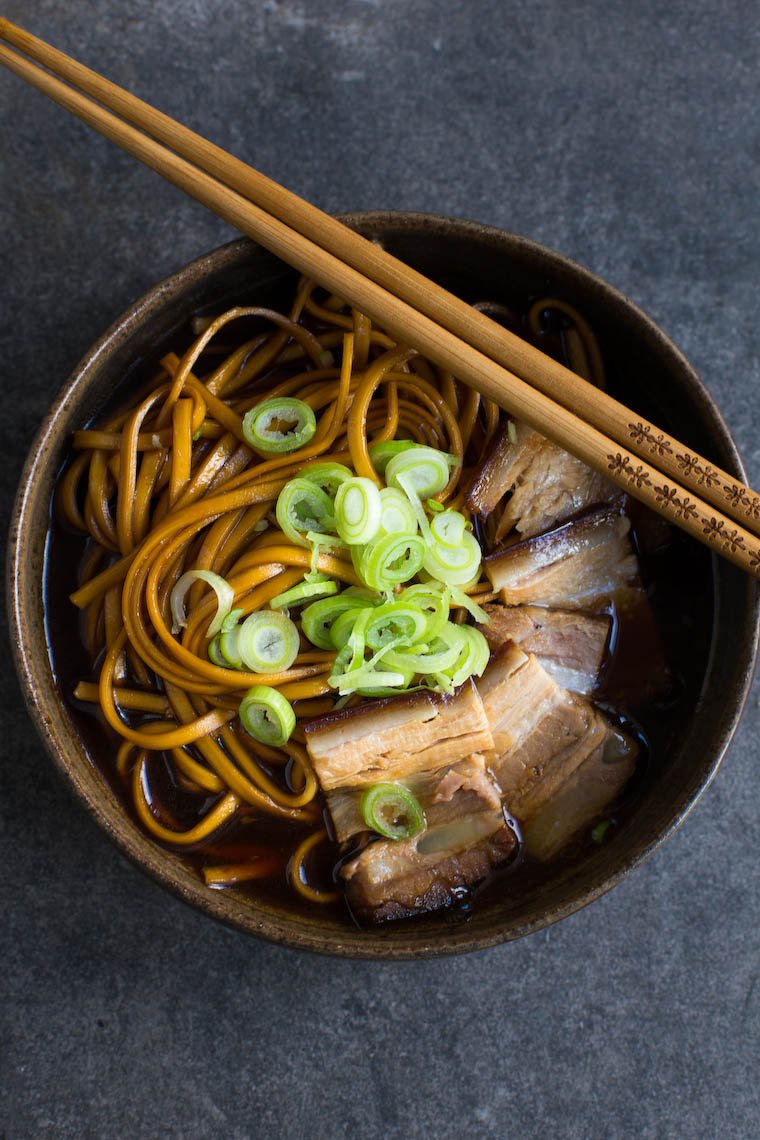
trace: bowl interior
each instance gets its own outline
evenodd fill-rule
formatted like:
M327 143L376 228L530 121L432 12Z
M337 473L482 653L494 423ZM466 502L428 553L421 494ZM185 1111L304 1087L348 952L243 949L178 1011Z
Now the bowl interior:
M488 892L466 916L449 914L362 931L319 911L308 917L277 905L206 889L181 859L156 847L134 824L91 760L106 740L99 725L63 699L68 683L64 670L56 677L49 658L77 667L76 621L65 600L71 586L64 573L48 583L50 616L46 622L43 600L51 494L73 430L97 415L120 385L135 384L144 362L157 359L173 343L191 315L242 301L276 306L292 285L294 273L244 238L203 257L152 290L114 324L78 366L42 426L23 473L13 525L8 586L17 662L28 703L50 752L92 814L128 856L164 885L217 918L275 941L329 953L369 957L419 957L476 949L529 933L581 907L615 884L672 832L714 774L739 717L755 661L758 600L756 583L688 539L687 575L693 574L700 600L694 633L690 706L669 747L667 760L641 790L635 810L607 844L564 865L539 890L509 886ZM652 322L616 291L563 257L518 237L478 225L421 215L376 213L349 216L348 223L384 243L391 252L470 301L487 299L505 302L550 294L568 299L586 316L599 339L617 396L717 464L741 477L742 467L724 422L688 363Z

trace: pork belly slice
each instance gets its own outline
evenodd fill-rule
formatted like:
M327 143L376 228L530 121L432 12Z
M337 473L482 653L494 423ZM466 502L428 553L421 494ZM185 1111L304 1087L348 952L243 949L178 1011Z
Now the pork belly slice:
M492 810L445 823L410 839L398 841L380 840L371 843L341 869L349 904L357 917L366 922L378 923L391 919L408 917L450 905L516 852L517 842L514 832L506 825L502 810Z
M526 655L514 645L509 645L489 666L480 682L480 691L493 734L496 753L492 767L509 812L524 826L545 803L551 800L584 763L599 750L609 747L617 735L602 715L589 703L559 687L532 655Z
M484 607L489 617L489 622L480 627L494 652L499 653L510 640L528 654L534 654L544 668L562 688L588 696L596 686L612 623L610 618L536 606L506 606L498 604L489 604Z
M507 605L534 604L572 609L592 608L613 600L621 606L642 595L637 560L629 539L630 522L616 509L607 506L547 533L516 544L486 558L484 564L486 575Z
M472 681L468 681L452 696L421 692L370 702L308 721L303 725L309 756L323 790L328 791L344 786L365 787L384 780L393 781L452 764L473 753L486 752L494 745L481 699Z
M611 502L621 495L615 485L561 448L524 424L513 424L511 439L508 428L502 431L477 474L467 497L468 507L484 515L491 513L503 497L511 492L495 531L495 541L499 542L514 529L526 538L536 535L594 505Z
M476 473L466 497L466 502L471 511L486 516L492 512L507 491L511 490L525 473L544 442L544 437L525 424L512 421L504 424L495 437L491 448Z
M422 809L429 829L457 819L462 819L489 810L498 810L501 805L500 792L482 754L476 753L449 767L417 774L404 780L403 785L414 794ZM336 838L340 843L366 829L360 806L364 789L352 788L341 788L327 793L326 798Z
M535 858L545 862L558 854L581 829L587 828L618 799L625 785L634 773L638 749L634 741L624 734L613 733L612 737L595 749L558 791L533 814L523 828L523 840L525 851Z

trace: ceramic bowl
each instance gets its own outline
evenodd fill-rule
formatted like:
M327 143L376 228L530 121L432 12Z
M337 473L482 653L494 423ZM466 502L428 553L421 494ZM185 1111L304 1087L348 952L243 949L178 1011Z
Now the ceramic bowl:
M316 909L307 916L234 893L208 890L182 859L157 847L135 824L90 758L109 745L99 726L72 707L52 663L75 657L79 651L76 616L60 595L62 582L45 582L51 495L73 431L99 412L141 360L159 358L193 314L243 300L266 302L292 282L293 271L244 238L203 256L151 290L120 317L87 354L61 390L39 432L24 468L13 518L8 577L9 608L16 661L28 707L51 756L89 812L123 852L147 873L199 910L245 931L288 946L338 955L392 959L435 956L480 949L529 934L579 909L617 884L674 832L712 778L737 725L751 678L757 646L758 593L755 582L691 542L690 564L703 583L696 624L686 712L673 734L663 761L645 780L634 808L606 843L556 867L551 878L537 886L512 887L508 879L474 904L467 916L447 914L366 931ZM617 395L731 473L744 479L740 458L722 417L691 366L652 321L616 290L566 258L528 240L482 225L418 214L372 213L352 215L345 220L404 260L469 300L559 295L579 307L598 335ZM43 599L52 602L47 622Z

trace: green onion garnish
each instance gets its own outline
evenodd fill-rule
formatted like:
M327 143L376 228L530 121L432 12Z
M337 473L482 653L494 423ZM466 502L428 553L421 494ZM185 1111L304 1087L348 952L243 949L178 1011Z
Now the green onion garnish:
M278 496L276 507L276 516L279 526L291 541L300 546L308 547L309 543L306 536L308 532L331 533L335 532L334 504L328 495L315 484L304 478L296 478L287 482Z
M397 488L390 488L386 487L379 491L381 508L380 530L386 534L415 533L418 525L417 515L406 494Z
M384 476L388 464L392 458L404 451L417 446L412 440L388 440L370 444L369 449L370 458L375 469L379 475Z
M365 639L369 649L378 650L388 647L390 642L401 640L404 644L411 645L420 640L425 634L428 623L423 611L413 605L395 601L386 603L374 609L369 616L365 629Z
M479 544L472 533L465 532L458 547L444 546L436 542L426 548L423 561L424 569L433 577L451 586L467 584L477 577L480 571L482 554Z
M363 582L373 590L391 591L395 585L408 581L422 568L425 551L425 545L421 537L415 534L388 534L375 540L362 548L358 560L357 570Z
M310 441L316 430L316 420L313 410L303 400L287 397L279 397L267 400L248 411L243 420L243 434L251 447L261 452L274 454L294 452Z
M407 839L421 832L426 826L423 811L416 797L404 785L392 783L380 783L369 788L362 796L360 807L362 816L368 828L387 838L396 840Z
M213 637L221 630L224 619L230 611L234 595L233 589L219 574L206 570L191 570L181 576L171 591L170 605L173 622L172 633L176 635L187 623L184 604L186 595L195 581L202 581L211 586L217 596L217 611L207 630L207 637Z
M612 819L606 819L596 824L591 831L591 838L594 843L601 844L613 823Z
M345 465L335 462L319 462L305 465L300 472L300 477L315 484L329 496L334 498L340 485L349 479L353 478L353 472Z
M320 576L320 580L314 581L306 581L272 598L269 603L270 609L277 610L282 610L289 607L302 604L307 601L331 596L338 592L338 585L335 581L324 576Z
M339 487L336 494L334 508L338 534L343 541L350 545L363 545L371 541L376 535L380 527L381 519L381 504L380 493L376 485L369 478L355 477L344 481Z
M297 628L290 618L280 612L258 611L249 616L237 631L237 651L244 665L253 672L262 673L276 673L289 669L298 653L300 642Z
M262 743L276 747L281 746L287 742L295 726L296 718L292 708L287 700L277 689L266 686L253 686L244 696L239 709L240 720L245 730L255 739Z
M222 655L219 646L220 639L218 635L210 641L207 650L208 656L212 663L221 667L229 667L229 662Z
M460 545L467 526L467 520L459 511L445 510L443 512L435 514L430 524L431 533L436 542L442 546L452 548Z
M327 598L310 604L301 614L301 623L304 634L312 644L323 650L331 650L335 648L331 635L332 626L340 615L349 610L355 610L365 605L373 605L377 603L367 600L363 600L360 591L354 592L347 590L336 597ZM363 592L369 596L368 592Z
M399 486L403 491L407 490L399 477L406 476L420 500L432 497L442 491L449 481L450 469L456 462L455 457L427 446L413 446L398 453L390 460L385 471L385 476L388 486Z

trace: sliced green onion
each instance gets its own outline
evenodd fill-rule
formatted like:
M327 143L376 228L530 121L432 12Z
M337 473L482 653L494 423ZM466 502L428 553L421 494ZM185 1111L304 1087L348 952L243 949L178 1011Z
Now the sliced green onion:
M359 608L363 604L359 591L353 593L347 590L336 597L327 598L310 604L301 614L301 625L304 634L312 644L323 650L331 650L335 648L330 636L332 627L336 620L342 613ZM366 605L375 604L367 600Z
M449 672L453 685L457 687L472 676L482 676L490 659L490 648L486 639L482 633L472 626L456 626L463 638L461 645L461 655L454 670Z
M426 615L418 608L398 602L390 602L376 608L369 616L365 632L366 642L370 649L377 650L387 647L392 640L401 639L406 645L412 645L421 639L425 634L427 623Z
M449 603L449 589L435 580L430 583L418 583L404 589L398 596L397 601L402 604L411 605L420 610L425 616L427 625L421 638L429 642L439 634L449 617L450 610Z
M433 577L451 586L468 584L479 573L482 556L480 546L472 533L465 532L458 547L449 547L436 543L426 548L423 561L424 569Z
M222 622L221 627L221 632L223 633L228 632L236 627L240 618L245 612L243 608L237 608L229 611L229 612Z
M249 616L238 629L237 650L245 666L253 672L264 673L272 673L281 672L290 668L299 650L299 636L297 628L290 618L280 612L258 611Z
M308 547L309 543L306 536L308 532L323 533L334 532L335 526L333 503L329 496L314 483L302 478L296 478L287 482L278 497L275 511L278 524L285 534L297 545Z
M423 565L425 550L425 543L419 535L414 534L384 535L370 543L363 548L359 557L357 570L363 582L371 589L389 591L396 585L407 581L415 575Z
M388 486L399 486L406 491L398 476L404 475L409 479L417 495L422 499L435 496L447 485L450 475L450 467L456 465L456 459L449 454L427 446L414 446L395 455L388 464L385 471L385 478Z
M443 512L435 514L430 524L431 532L436 542L445 547L456 547L460 545L467 526L467 521L464 515L457 511L451 510L444 510Z
M208 656L212 663L221 667L229 667L229 663L226 658L222 656L219 645L219 634L210 641L207 650Z
M356 624L357 619L365 607L355 606L339 615L332 624L330 632L331 643L330 647L339 650L347 644Z
M390 440L369 444L369 451L370 458L375 469L379 475L384 476L387 466L391 459L400 453L416 446L412 440Z
M445 672L455 666L461 656L464 638L461 633L461 628L448 622L439 637L428 646L422 643L409 649L390 650L383 654L381 663L387 668L404 667L413 669L416 673L427 674L437 672Z
M251 447L261 452L275 454L292 452L300 448L310 441L316 430L316 420L312 408L302 400L288 397L277 397L265 401L247 412L243 420L243 434Z
M352 477L341 484L336 494L334 508L338 534L348 545L363 545L371 541L376 535L380 527L381 517L381 504L380 493L376 485L370 479L362 477Z
M353 476L353 472L345 465L335 462L317 462L303 467L300 472L300 477L314 483L330 497L334 498L340 485Z
M175 635L188 624L185 609L185 597L195 581L202 581L212 587L217 597L217 611L206 632L207 637L213 637L220 631L224 619L230 611L234 595L233 589L219 574L206 570L191 570L181 576L171 591L170 604L173 623L171 632Z
M415 533L418 524L417 515L406 494L399 489L386 487L379 491L381 508L380 530L387 534Z
M300 605L307 601L332 596L338 592L338 584L333 580L321 575L321 580L316 581L304 582L272 598L269 603L270 610L282 610L291 606Z
M596 824L591 830L591 839L596 844L601 844L604 840L610 828L613 824L613 819L606 819Z
M449 585L448 588L451 598L453 604L466 609L471 616L480 624L487 624L490 620L489 614L460 588L454 585Z
M228 629L223 629L218 638L218 643L219 653L224 659L227 665L239 669L243 669L244 665L240 655L238 645L240 626L237 624Z
M244 696L239 709L240 720L245 730L255 739L262 743L276 747L284 745L290 737L295 726L296 718L292 708L287 700L277 689L266 686L253 686Z
M328 678L328 683L342 695L349 695L360 690L365 695L380 696L378 690L396 692L406 686L406 675L398 671L380 671L358 668L339 675L333 675Z
M428 498L426 502L426 507L433 513L443 512L446 509L444 504L433 498Z
M418 526L426 545L433 543L429 522L419 495L416 490L412 476L409 472L402 472L397 475L397 481L407 498L410 507L414 514Z
M418 800L404 785L393 783L380 783L367 789L361 799L360 810L367 827L386 838L397 840L410 838L424 830L426 824L424 814Z

